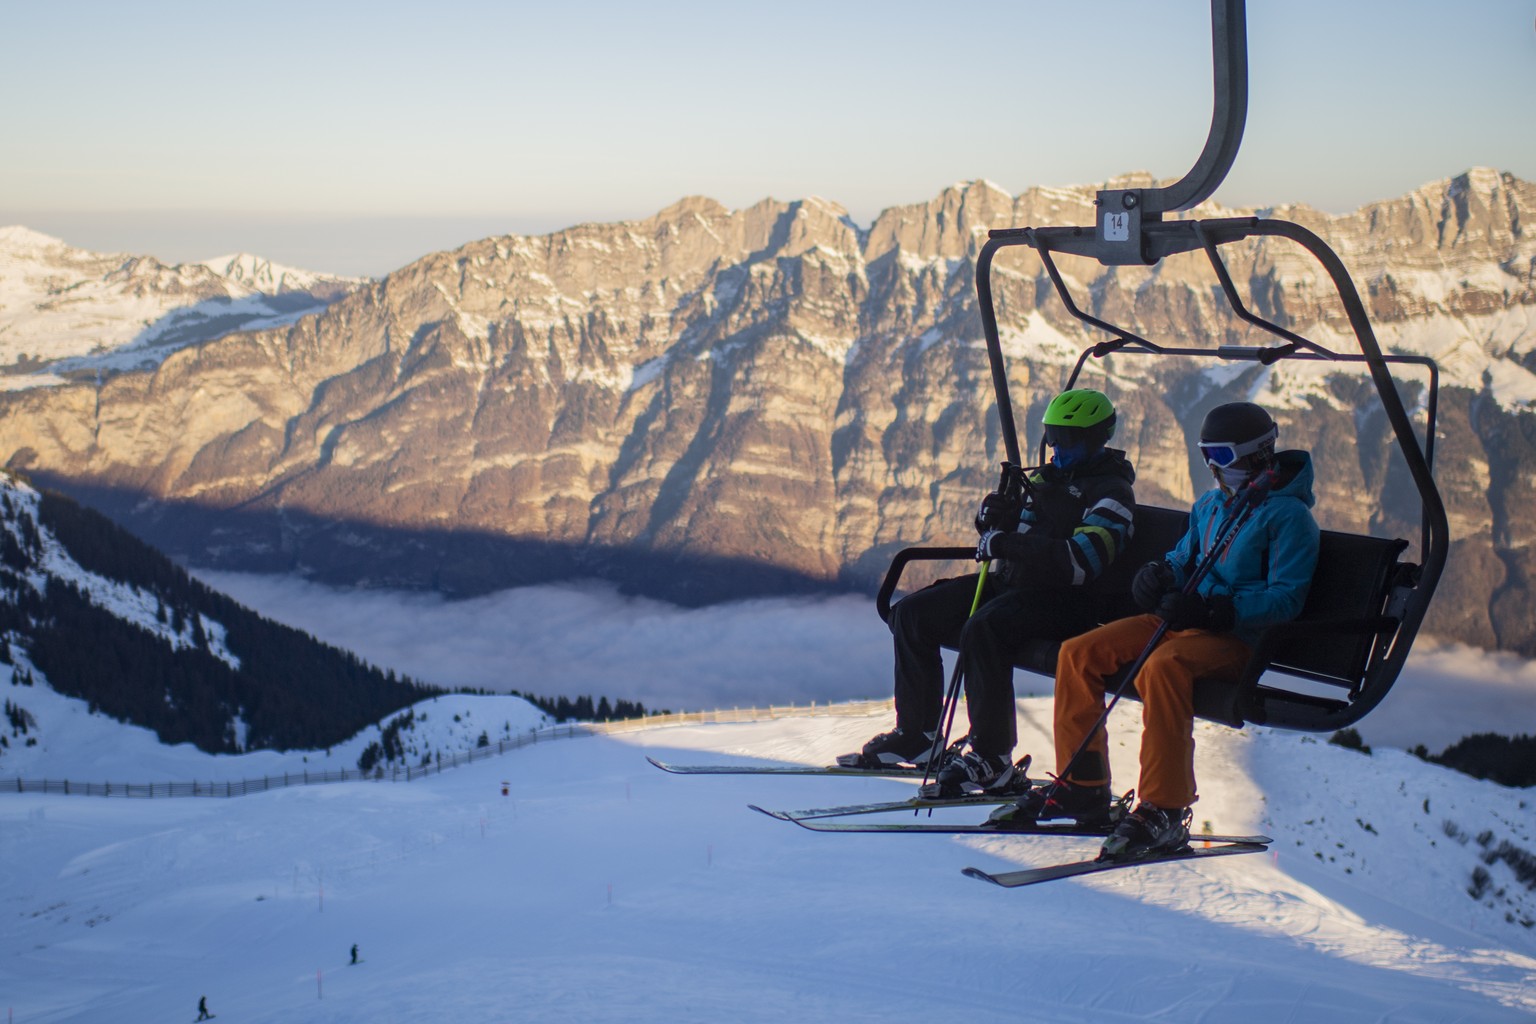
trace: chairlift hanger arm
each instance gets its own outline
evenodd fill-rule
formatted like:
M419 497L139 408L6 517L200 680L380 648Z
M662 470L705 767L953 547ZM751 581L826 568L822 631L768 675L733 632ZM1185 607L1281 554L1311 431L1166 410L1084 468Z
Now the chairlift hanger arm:
M1235 160L1244 132L1248 102L1248 64L1246 42L1245 0L1211 0L1213 71L1213 115L1205 146L1191 169L1179 181L1165 187L1129 191L1139 193L1136 204L1144 217L1150 213L1155 220L1164 212L1190 209L1211 196L1223 181ZM1101 207L1111 205L1103 200L1115 200L1116 192L1101 193Z
M1158 256L1147 249L1145 234L1161 222L1165 213L1191 209L1210 197L1222 183L1235 160L1245 128L1248 100L1248 66L1246 42L1245 0L1211 0L1213 91L1213 114L1205 145L1192 168L1178 181L1162 187L1099 190L1096 199L1096 224L1093 233L1081 241L1090 251L1085 252L1109 266L1156 262Z
M1099 190L1096 199L1095 229L1063 229L1075 236L1052 247L1091 256L1108 265L1153 264L1164 254L1151 244L1165 213L1188 210L1211 197L1224 180L1238 153L1245 127L1248 102L1248 65L1245 0L1211 0L1213 91L1213 114L1205 145L1192 168L1176 182L1162 187Z

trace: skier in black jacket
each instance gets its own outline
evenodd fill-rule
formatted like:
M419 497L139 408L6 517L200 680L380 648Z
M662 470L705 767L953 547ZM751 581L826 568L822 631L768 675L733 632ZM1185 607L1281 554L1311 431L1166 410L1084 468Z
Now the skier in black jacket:
M1124 548L1133 531L1134 470L1122 451L1105 447L1114 432L1116 416L1112 402L1097 390L1079 389L1061 393L1049 404L1043 418L1046 442L1053 450L1053 459L1030 475L1022 497L994 491L985 498L975 520L980 537L976 558L992 565L974 615L978 574L941 580L900 600L888 620L894 637L896 729L873 738L859 753L839 756L841 765L871 768L899 764L926 765L940 721L944 688L941 646L958 648L970 718L969 749L941 766L937 777L941 793L1003 789L1012 778L1016 723L1012 670L1019 647L1030 640L1063 640L1097 626L1090 587Z

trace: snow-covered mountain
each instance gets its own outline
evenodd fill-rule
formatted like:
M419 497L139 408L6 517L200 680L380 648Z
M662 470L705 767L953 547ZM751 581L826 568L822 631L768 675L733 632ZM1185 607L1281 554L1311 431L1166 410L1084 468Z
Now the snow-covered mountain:
M90 252L21 226L0 226L0 388L13 389L57 384L74 373L96 374L156 366L174 350L236 331L281 328L322 309L360 286L362 281L281 266L246 253L169 267L149 256Z
M154 368L0 396L0 458L100 509L190 565L470 595L541 581L599 577L666 600L697 603L828 588L873 589L894 551L914 543L960 541L1002 458L975 290L974 261L989 228L1092 223L1095 187L1031 188L1017 196L978 180L884 212L865 230L830 200L766 201L738 211L695 196L637 222L583 225L542 237L496 236L428 255L287 328L237 333L175 354ZM1536 655L1536 443L1525 426L1536 391L1534 184L1479 167L1339 217L1298 206L1277 211L1324 236L1352 271L1384 348L1443 359L1436 456L1455 546L1426 628L1444 638ZM1218 401L1252 397L1275 408L1285 444L1314 452L1320 521L1331 529L1418 538L1418 504L1359 366L1228 365L1120 354L1092 366L1084 382L1108 389L1121 409L1119 438L1137 467L1139 500L1183 506L1209 479L1192 457L1189 433ZM1151 267L1106 267L1081 259L1061 266L1083 306L1154 340L1205 348L1260 340L1231 313L1205 255L1192 252ZM1012 250L996 262L995 294L1026 451L1037 441L1039 412L1085 346L1103 338L1068 316L1034 254ZM1263 238L1232 247L1227 265L1255 312L1320 342L1350 349L1330 285L1293 242ZM1410 406L1422 400L1422 381L1403 371ZM1254 213L1202 207L1199 217Z
M99 515L59 495L38 492L22 481L0 472L0 682L25 691L39 686L77 699L119 720L145 726L166 743L187 742L208 753L323 746L340 741L430 692L409 679L398 679L299 630L267 620L193 579L166 558ZM0 734L0 772L21 751L35 747L41 720L25 701L12 700L14 741Z
M1238 1021L1266 1024L1517 1022L1536 1016L1536 902L1529 860L1536 841L1529 795L1458 775L1395 751L1366 755L1296 734L1197 726L1202 790L1196 824L1275 837L1271 853L1130 870L1009 892L962 877L965 865L997 870L1092 854L1091 840L815 834L748 811L748 802L787 808L905 797L912 784L894 780L668 776L645 764L645 753L668 760L821 763L889 724L883 708L866 714L792 718L737 725L685 725L542 743L411 782L349 782L226 799L125 799L0 792L0 996L16 1022L191 1021L201 997L220 1020L360 1023L462 1020L637 1022L881 1021L951 1017L975 1022ZM209 757L184 747L160 750L156 770L182 778L250 776L323 762L320 752ZM448 741L433 730L457 722L531 724L517 699L444 696L412 708L427 745ZM48 760L50 776L79 778L102 770L97 754L125 742L118 726ZM1019 702L1020 749L1048 750L1049 698ZM1117 766L1131 771L1137 716L1126 707L1112 721Z

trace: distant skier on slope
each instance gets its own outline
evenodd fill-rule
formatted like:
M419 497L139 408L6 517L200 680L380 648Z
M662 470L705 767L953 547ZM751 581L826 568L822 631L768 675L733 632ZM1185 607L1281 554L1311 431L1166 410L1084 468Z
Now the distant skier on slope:
M939 767L939 792L1003 789L1015 773L1011 754L1017 741L1013 673L1015 656L1022 644L1034 639L1063 640L1097 625L1089 589L1126 545L1132 531L1135 472L1122 451L1105 447L1116 431L1116 410L1108 398L1097 390L1075 389L1052 399L1043 416L1044 438L1054 455L1018 488L1006 487L985 497L974 521L980 537L975 558L993 563L974 615L969 612L977 598L978 574L942 580L905 597L892 608L889 625L894 637L896 728L869 741L859 753L839 756L839 765L870 768L903 763L925 766L938 729L945 696L941 646L958 648L970 719L969 750Z
M1058 658L1055 695L1055 743L1058 778L991 816L1001 827L1067 817L1085 824L1108 824L1111 798L1107 735L1101 728L1083 745L1104 711L1107 680L1136 660L1163 621L1169 628L1134 681L1144 705L1138 804L1104 843L1101 858L1126 859L1179 848L1187 842L1190 806L1197 798L1194 770L1193 683L1199 677L1237 677L1263 627L1295 618L1302 610L1317 562L1320 532L1311 512L1313 471L1310 455L1303 451L1274 452L1279 430L1269 413L1257 405L1241 401L1212 408L1203 421L1198 447L1217 484L1194 503L1185 537L1164 558L1141 567L1132 583L1133 598L1148 614L1121 619L1064 642ZM1275 474L1248 521L1227 541L1193 594L1181 590L1228 516L1239 514L1230 498L1264 472ZM1084 750L1076 765L1068 763L1080 746Z
M212 1019L214 1015L209 1013L207 1007L207 996L202 996L199 1001L198 1008L199 1014L195 1021L202 1021Z

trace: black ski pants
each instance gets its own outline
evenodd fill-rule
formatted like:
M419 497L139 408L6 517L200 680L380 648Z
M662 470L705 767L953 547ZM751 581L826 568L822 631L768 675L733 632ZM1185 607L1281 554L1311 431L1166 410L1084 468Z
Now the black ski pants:
M939 727L945 687L941 647L957 648L964 680L973 750L1008 757L1017 743L1013 664L1021 645L1030 639L1063 640L1095 627L1091 604L1079 588L1011 587L999 584L990 573L977 614L967 618L976 593L977 574L942 580L909 595L893 606L888 624L894 636L896 725L904 731L933 731Z

